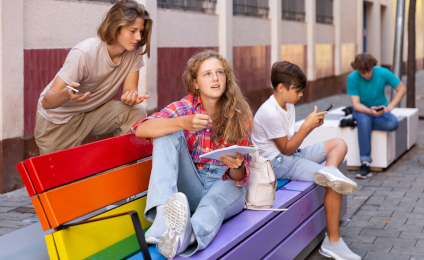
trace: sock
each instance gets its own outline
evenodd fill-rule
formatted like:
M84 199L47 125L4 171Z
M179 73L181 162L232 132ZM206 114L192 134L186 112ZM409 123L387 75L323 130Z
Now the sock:
M370 166L370 162L366 161L362 161L361 164L365 164L366 166Z
M166 226L163 214L164 209L164 205L161 205L156 207L156 217L152 225L147 231L145 235L146 239L148 243L157 243L162 234L166 231L167 226Z
M191 236L189 241L189 245L191 245L195 243L196 242L196 238L194 233L192 230Z

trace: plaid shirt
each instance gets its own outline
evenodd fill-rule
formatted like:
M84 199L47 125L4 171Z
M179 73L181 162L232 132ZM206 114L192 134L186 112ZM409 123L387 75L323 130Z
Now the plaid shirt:
M184 129L184 134L187 144L187 146L193 161L200 170L203 170L203 164L226 165L220 161L211 159L204 159L200 158L200 155L229 146L232 146L223 140L220 142L213 142L213 134L211 126L195 132L190 132ZM208 114L202 105L200 97L195 97L192 93L182 99L181 101L173 102L159 112L145 118L142 122L152 118L173 118L183 116L189 116L195 114L191 109L191 108L195 109L197 114ZM234 185L241 187L245 185L249 178L250 174L248 158L247 154L243 156L246 169L246 176L241 180L236 180ZM247 146L251 143L250 136L245 139L237 141L237 145L242 146ZM227 180L231 179L229 172L230 168L228 166L222 178L223 180ZM140 123L139 122L132 126L131 131L134 135L136 129Z

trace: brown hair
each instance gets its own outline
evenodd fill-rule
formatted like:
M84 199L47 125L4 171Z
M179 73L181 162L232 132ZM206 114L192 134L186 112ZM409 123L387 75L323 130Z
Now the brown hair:
M300 91L304 89L307 83L307 79L305 73L298 66L287 61L280 61L274 63L271 70L271 82L274 89L281 83L288 91L292 85L294 89L295 89Z
M354 62L351 63L351 65L354 70L358 70L361 73L365 73L370 71L374 68L373 67L377 65L377 60L371 54L367 53L361 53L363 54L358 54L355 58Z
M201 65L206 59L214 58L218 59L222 64L226 78L226 87L224 92L217 103L217 110L216 117L212 119L213 139L219 141L224 140L231 144L235 144L239 140L246 139L251 133L253 126L253 119L250 107L237 84L237 82L231 66L228 61L217 52L212 50L206 50L196 54L188 60L187 65L182 77L183 82L185 89L196 96L200 95L200 91L195 89L193 82L196 78Z
M137 18L142 18L144 21L144 31L142 34L141 40L137 43L141 47L146 46L144 51L142 55L147 53L148 57L150 57L150 47L151 37L153 22L150 18L148 12L142 4L140 4L133 0L121 0L112 6L112 7L103 19L103 20L97 31L97 34L101 40L105 42L110 45L115 43L118 35L123 26L127 26L133 24Z

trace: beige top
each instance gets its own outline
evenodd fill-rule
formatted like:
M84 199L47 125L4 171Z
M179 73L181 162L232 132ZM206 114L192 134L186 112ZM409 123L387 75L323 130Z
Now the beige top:
M108 52L106 43L97 38L90 38L78 44L71 49L62 67L56 76L61 78L68 85L72 82L80 83L79 89L81 93L90 92L90 98L85 102L77 103L70 100L57 108L51 109L44 109L41 102L45 94L52 86L54 79L50 82L41 94L38 103L38 113L50 122L57 124L64 124L70 121L74 115L91 111L106 103L113 97L128 74L128 73L139 71L144 64L142 54L142 48L136 48L133 52L125 51L121 57L117 64L113 63Z

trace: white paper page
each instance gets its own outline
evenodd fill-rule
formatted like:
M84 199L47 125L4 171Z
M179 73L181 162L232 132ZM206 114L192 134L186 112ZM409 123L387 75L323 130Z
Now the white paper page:
M200 158L210 159L219 160L220 156L223 155L227 155L231 157L235 158L235 154L233 153L237 152L243 155L248 153L257 151L258 149L254 147L251 147L234 145L232 146L220 149L204 154L201 155Z

